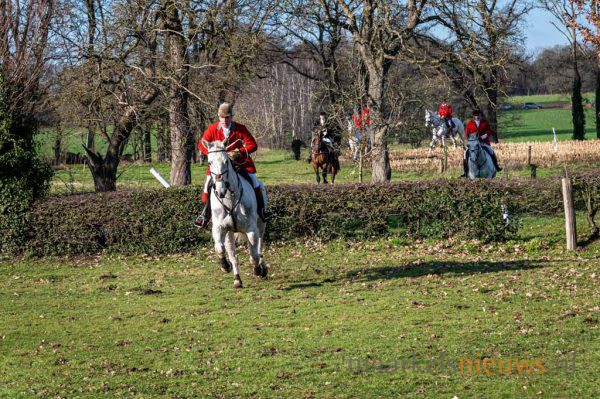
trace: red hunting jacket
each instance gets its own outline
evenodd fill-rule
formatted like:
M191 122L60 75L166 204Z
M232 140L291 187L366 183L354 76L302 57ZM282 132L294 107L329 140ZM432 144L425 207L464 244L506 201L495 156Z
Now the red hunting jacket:
M352 117L352 119L356 127L356 128L361 129L363 126L362 115L360 114L353 114Z
M440 103L438 110L438 114L440 117L447 118L452 118L452 113L453 111L451 105L450 105L446 103L442 103L441 105Z
M490 145L490 139L492 132L489 124L487 120L481 119L478 128L474 120L469 120L466 127L465 131L465 135L467 139L472 134L477 133L479 139L489 145ZM481 139L482 134L483 135L487 133L486 139Z
M371 125L371 121L369 117L369 114L370 112L368 107L364 107L363 109L362 116L362 120L365 126L369 126Z
M235 149L240 150L240 155L233 161L238 168L254 174L256 173L256 167L249 155L257 150L257 145L256 141L245 126L236 122L232 122L230 136L225 144L230 152ZM217 141L223 141L225 138L222 129L217 121L207 128L198 144L198 148L203 154L208 155L208 150L202 145L202 139L208 142ZM206 174L210 175L210 170L208 167Z

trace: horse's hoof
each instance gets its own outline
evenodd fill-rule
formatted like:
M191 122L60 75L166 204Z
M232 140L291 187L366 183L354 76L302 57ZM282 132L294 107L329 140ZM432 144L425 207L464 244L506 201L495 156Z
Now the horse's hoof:
M232 267L230 262L226 259L225 258L221 258L221 271L225 273L227 273L231 272Z
M241 279L238 278L234 280L234 284L233 287L237 289L239 288L243 288L243 285Z
M259 264L253 268L253 274L256 276L261 276L262 274L262 265Z
M266 278L268 275L269 269L267 265L263 263L261 266L260 277L262 278Z

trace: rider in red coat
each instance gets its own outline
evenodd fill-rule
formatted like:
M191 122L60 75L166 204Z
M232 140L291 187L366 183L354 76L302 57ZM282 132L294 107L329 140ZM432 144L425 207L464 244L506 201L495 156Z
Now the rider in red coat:
M445 119L446 125L451 131L453 129L452 114L453 110L451 105L447 103L446 99L444 99L442 103L439 105L438 110L438 115L441 117Z
M206 142L219 141L224 141L229 153L233 160L237 170L244 170L249 173L254 174L256 173L255 165L249 155L257 150L257 145L256 141L245 126L239 123L230 121L229 129L223 127L220 122L215 122L208 127L202 137ZM198 149L207 156L208 151L204 146L201 139L198 143ZM206 175L210 176L210 168L207 168ZM227 132L229 137L224 137Z
M260 187L260 183L255 175L256 169L253 161L249 155L257 150L257 144L255 139L244 125L236 122L232 122L232 105L228 103L224 103L219 106L218 113L219 121L212 124L208 127L201 138L198 143L198 149L207 156L208 152L201 140L208 142L215 141L224 141L229 156L232 160L237 171L247 176L251 182L256 196L258 212L260 217L265 221L273 217L273 214L265 209L265 201ZM211 216L210 211L210 191L212 187L212 180L209 167L206 172L207 177L201 199L205 206L201 214L195 222L196 226L203 228L207 226Z
M496 155L491 145L490 138L492 135L492 130L487 120L481 117L479 110L473 110L473 119L468 121L465 130L465 137L468 139L470 135L476 134L481 143L484 150L486 150L492 159L494 165L499 173L502 169L498 163ZM464 173L462 177L466 177L468 173L468 148L465 152L463 161Z

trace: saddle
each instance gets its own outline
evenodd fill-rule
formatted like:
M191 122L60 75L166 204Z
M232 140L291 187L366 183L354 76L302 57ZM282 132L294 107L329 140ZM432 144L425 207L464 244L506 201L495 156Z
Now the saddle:
M234 164L234 170L246 180L250 183L251 187L253 185L253 181L252 180L249 176L247 171Z

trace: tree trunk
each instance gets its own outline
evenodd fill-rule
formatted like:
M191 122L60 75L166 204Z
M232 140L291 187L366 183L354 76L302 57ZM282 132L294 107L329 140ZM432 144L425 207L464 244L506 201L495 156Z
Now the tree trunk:
M581 77L578 69L577 44L577 33L575 28L571 28L571 33L572 37L571 44L573 71L572 102L573 137L574 140L585 140L585 116L583 108L583 103L581 91L582 82L581 81Z
M171 153L170 148L170 141L168 133L166 128L164 119L161 117L157 123L157 161L162 162L170 160L169 154Z
M84 148L88 153L88 165L93 177L95 189L96 192L103 192L114 191L116 190L117 170L119 162L119 158L108 154L107 157L103 159L99 153L95 154L85 147Z
M89 122L87 126L86 145L86 147L90 149L91 151L95 151L95 132L94 128L93 123Z
M497 104L498 94L497 79L492 77L492 81L490 87L486 89L487 98L486 111L487 117L492 133L491 141L495 143L499 142L498 141L497 128ZM493 71L492 71L492 73L498 73Z
M149 163L153 162L152 161L152 156L151 135L151 131L153 123L151 122L150 122L145 125L143 130L144 134L143 138L144 144L144 162Z
M191 184L191 165L193 154L193 136L188 124L187 101L187 92L178 87L171 87L171 98L169 107L170 121L169 122L172 151L171 149L171 165L170 184L173 186L181 186Z
M372 182L377 183L381 183L388 180L389 158L385 156L387 149L387 144L386 140L388 131L388 127L384 114L385 110L384 97L385 74L386 70L383 66L378 68L374 62L367 66L369 73L368 99L369 115L371 122L370 126L372 141L371 155L372 173Z
M56 127L57 131L57 135L54 144L53 148L54 152L54 164L58 166L61 162L61 152L63 132L62 131L61 125L59 122Z
M581 88L581 79L576 62L574 65L573 91L572 96L572 108L573 130L573 134L572 138L575 140L585 140L585 118L582 101Z
M166 0L165 5L165 27L168 32L171 71L173 80L170 85L169 116L169 122L171 142L171 164L170 185L175 186L191 185L191 167L193 155L193 134L189 125L188 102L188 93L186 89L189 77L189 67L187 47L178 8L172 0Z
M595 110L596 130L596 135L599 140L600 138L600 53L597 61L598 63L596 72L596 76L595 99Z

